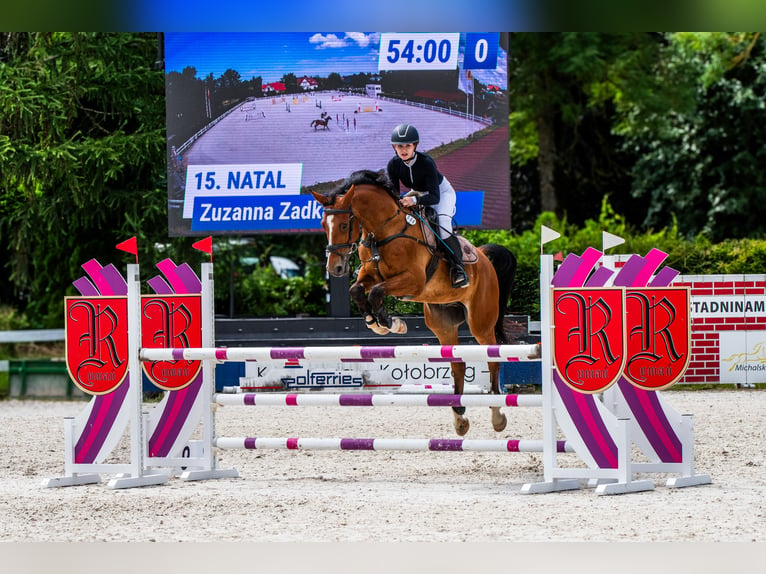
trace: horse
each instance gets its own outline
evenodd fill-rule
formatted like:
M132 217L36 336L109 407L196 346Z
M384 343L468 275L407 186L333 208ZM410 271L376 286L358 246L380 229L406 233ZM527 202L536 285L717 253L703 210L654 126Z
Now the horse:
M504 247L490 243L475 249L476 263L464 265L470 281L468 288L452 288L449 263L443 258L434 258L434 250L429 246L413 209L400 207L398 195L383 172L361 170L353 173L339 186L326 195L311 191L312 195L323 207L322 225L327 237L327 272L336 278L350 273L350 256L358 251L360 268L355 281L350 288L350 296L363 315L368 328L379 334L407 332L406 323L399 317L390 317L384 306L385 296L423 303L425 323L443 345L459 344L458 328L465 321L478 344L489 345L507 342L502 324L517 265L516 257ZM453 424L458 435L465 436L470 426L464 407L453 407ZM455 394L463 394L465 363L453 362L451 366ZM507 418L498 407L491 407L492 428L499 432L506 428ZM489 362L491 393L499 394L499 363Z
M328 115L320 119L316 119L311 122L310 127L314 127L315 131L318 127L322 126L325 129L329 129L328 124L332 118Z

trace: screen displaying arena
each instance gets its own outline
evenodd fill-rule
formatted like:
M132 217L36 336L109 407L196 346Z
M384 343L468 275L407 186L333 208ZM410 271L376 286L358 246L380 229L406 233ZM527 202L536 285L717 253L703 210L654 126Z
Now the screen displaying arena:
M506 230L510 225L510 196L506 43L499 33L258 33L165 33L163 41L166 88L168 170L168 216L170 236L215 235L321 231L321 208L309 191L329 192L356 170L383 170L394 154L390 141L392 128L403 123L414 125L420 134L418 150L429 154L457 192L456 227Z

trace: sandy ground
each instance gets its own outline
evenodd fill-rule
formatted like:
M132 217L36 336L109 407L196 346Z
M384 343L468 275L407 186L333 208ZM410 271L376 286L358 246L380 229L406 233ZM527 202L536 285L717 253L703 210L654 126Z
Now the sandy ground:
M81 411L83 402L0 401L0 540L7 542L75 542L79 541L170 542L228 541L233 542L586 542L766 542L766 455L761 438L766 427L766 392L740 389L728 391L670 391L667 396L676 410L695 414L697 471L712 475L713 485L682 489L667 489L661 477L655 477L655 491L618 496L597 496L589 489L542 495L520 495L521 485L543 479L540 454L293 451L223 451L222 466L237 468L240 478L192 483L172 479L167 485L119 491L108 490L105 484L55 489L41 488L43 479L63 474L63 418ZM219 436L384 437L453 438L450 413L441 408L346 408L224 407L217 418ZM508 429L500 434L491 430L488 409L469 409L472 427L467 438L540 438L540 410L519 408L510 412Z

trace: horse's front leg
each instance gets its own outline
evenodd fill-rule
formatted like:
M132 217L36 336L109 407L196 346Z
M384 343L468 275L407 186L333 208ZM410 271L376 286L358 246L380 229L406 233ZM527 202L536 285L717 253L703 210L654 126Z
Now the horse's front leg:
M382 335L388 334L390 328L380 325L366 294L370 289L374 282L373 278L362 271L357 280L350 289L350 296L363 316L367 327L377 334Z
M379 324L388 327L392 333L405 334L407 330L406 322L399 317L390 317L384 306L385 296L391 296L399 298L406 297L416 300L422 293L423 286L425 282L425 274L423 270L414 267L387 278L383 281L376 284L369 290L369 303L374 316L378 319Z
M407 331L407 325L400 317L391 317L386 310L384 304L385 298L388 294L392 294L387 289L388 284L392 282L388 280L374 285L370 290L368 301L374 315L377 319L379 325L387 328L392 332L398 334L405 334Z

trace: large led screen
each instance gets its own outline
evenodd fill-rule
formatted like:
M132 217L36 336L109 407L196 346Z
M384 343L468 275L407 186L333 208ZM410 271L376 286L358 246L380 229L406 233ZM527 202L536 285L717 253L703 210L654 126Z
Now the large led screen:
M507 229L510 224L510 200L507 87L507 57L498 33L251 33L164 33L168 155L168 215L170 236L243 234L320 231L321 208L308 191L328 192L357 169L384 170L393 153L389 137L396 124L413 124L421 134L418 150L430 154L457 192L458 202L454 225L466 228Z

